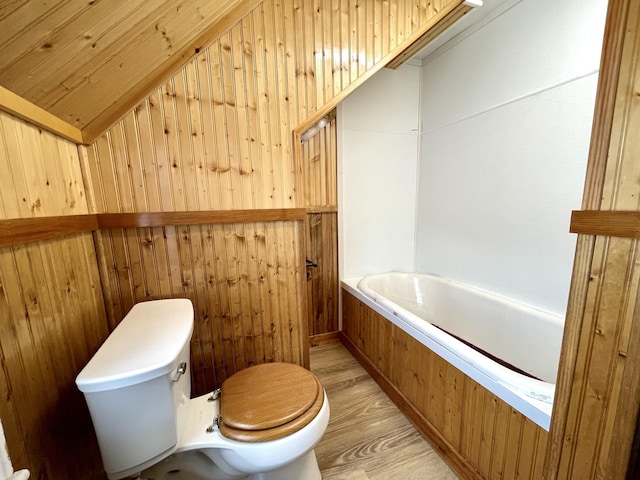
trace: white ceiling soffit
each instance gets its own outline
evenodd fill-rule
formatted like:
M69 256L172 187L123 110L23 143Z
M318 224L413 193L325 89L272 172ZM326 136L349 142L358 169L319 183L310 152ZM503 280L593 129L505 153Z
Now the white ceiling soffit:
M483 0L483 5L470 11L422 49L407 62L419 65L428 60L427 56L434 58L451 47L492 21L503 13L521 2L523 0Z

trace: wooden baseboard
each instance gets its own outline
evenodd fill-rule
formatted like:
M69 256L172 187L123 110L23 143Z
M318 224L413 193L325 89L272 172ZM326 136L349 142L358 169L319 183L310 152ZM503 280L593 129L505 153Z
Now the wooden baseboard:
M369 374L429 443L462 480L484 480L460 455L457 451L437 430L378 369L352 342L344 333L339 332L340 341Z
M327 332L329 333L313 335L309 337L309 346L312 347L321 345L329 343L333 343L341 341L340 339L341 335L340 331Z

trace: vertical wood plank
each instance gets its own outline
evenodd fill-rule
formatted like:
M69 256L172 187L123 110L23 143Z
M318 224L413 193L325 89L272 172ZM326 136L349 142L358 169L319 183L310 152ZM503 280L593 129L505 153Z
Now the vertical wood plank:
M421 425L421 432L427 432L427 439L442 447L441 452L451 465L456 465L461 478L522 479L537 480L541 478L548 433L417 341L343 289L343 333L361 354L376 367L387 382L426 419L427 425Z

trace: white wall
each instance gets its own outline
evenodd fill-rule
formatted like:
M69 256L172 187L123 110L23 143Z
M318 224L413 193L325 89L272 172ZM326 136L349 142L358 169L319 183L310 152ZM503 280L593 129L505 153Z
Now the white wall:
M485 288L561 314L565 312L576 238L568 232L571 210L580 208L589 141L606 7L606 0L524 0L456 44L448 44L427 58L422 69L422 121L415 270L441 275Z
M418 156L419 93L420 70L419 66L405 65L396 70L383 69L340 104L338 111L338 127L339 243L341 279L357 278L369 273L393 270L412 271L414 263L415 224L416 212L416 184Z

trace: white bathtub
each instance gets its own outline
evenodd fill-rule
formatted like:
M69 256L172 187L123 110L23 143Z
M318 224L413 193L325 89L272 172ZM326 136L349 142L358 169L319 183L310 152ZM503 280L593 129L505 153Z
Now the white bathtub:
M342 282L348 290L388 319L522 413L547 430L549 426L564 322L562 317L465 284L431 275L392 272L367 276L358 281ZM500 364L452 336L456 336L541 380L520 374Z

